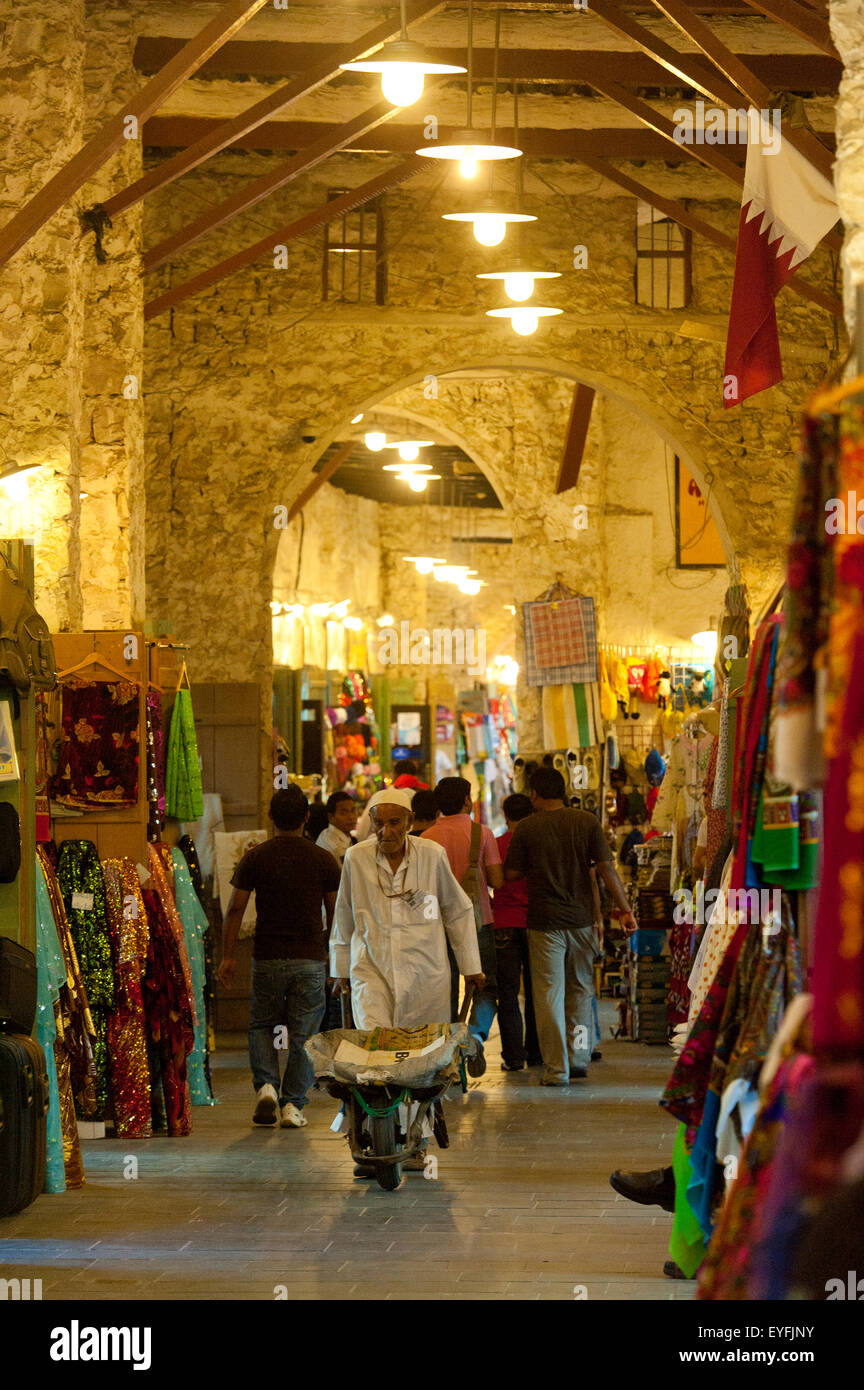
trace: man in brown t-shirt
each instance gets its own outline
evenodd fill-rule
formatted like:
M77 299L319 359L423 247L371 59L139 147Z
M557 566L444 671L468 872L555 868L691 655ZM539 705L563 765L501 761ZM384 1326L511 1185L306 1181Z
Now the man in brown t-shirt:
M595 868L633 931L637 927L599 822L591 813L566 807L564 778L553 768L540 768L532 775L530 796L535 813L516 824L508 850L504 872L506 882L526 877L528 888L527 926L534 1009L544 1068L541 1085L567 1085L570 1080L586 1076L592 1049L593 1021L594 896L591 883L591 868Z
M276 830L275 837L247 851L231 878L234 887L223 929L223 957L217 974L222 985L232 984L236 968L234 948L250 892L255 891L257 920L254 939L249 1044L250 1063L257 1100L253 1124L300 1128L308 1124L302 1112L314 1071L305 1050L305 1041L319 1030L324 1014L329 932L340 879L340 868L332 854L305 838L302 832L310 810L301 788L294 784L273 794L269 812ZM286 1067L280 1084L279 1060L286 1032L288 1042ZM322 905L326 916L326 930L322 918Z

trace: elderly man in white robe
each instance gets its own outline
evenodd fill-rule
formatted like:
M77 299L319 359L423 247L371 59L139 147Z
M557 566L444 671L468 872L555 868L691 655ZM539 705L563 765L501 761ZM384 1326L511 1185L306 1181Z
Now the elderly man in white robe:
M450 1021L450 971L447 952L448 938L458 966L467 983L482 989L486 977L482 974L473 905L453 875L444 849L436 843L408 835L412 819L410 797L402 790L390 789L371 810L375 836L346 851L330 940L331 973L338 988L350 990L355 1026L364 1030L379 1026L409 1028Z

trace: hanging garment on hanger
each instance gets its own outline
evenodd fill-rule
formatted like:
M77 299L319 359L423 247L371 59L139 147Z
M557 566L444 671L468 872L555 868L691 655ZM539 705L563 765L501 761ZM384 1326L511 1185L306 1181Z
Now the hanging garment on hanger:
M136 806L138 799L139 730L139 685L130 681L87 681L74 677L64 684L62 695L62 734L58 750L57 771L52 780L52 796L61 804L86 811L102 810L106 807L125 808Z
M778 710L775 746L775 769L778 777L797 790L823 784L825 770L816 713L819 658L827 643L834 586L833 550L839 538L826 529L826 504L833 498L845 497L838 474L841 427L840 418L828 414L818 418L804 417L799 447L799 475L788 551L784 605L785 625L777 663Z
M202 785L191 693L186 689L177 689L166 750L165 813L184 822L196 821L202 816L204 807Z
M207 1014L205 1000L205 961L204 938L209 928L207 916L197 895L183 851L176 847L171 852L174 869L174 890L177 909L183 928L190 968L196 1018L193 1047L188 1059L188 1079L192 1105L211 1105L215 1103L205 1071L205 1062L207 1051Z
M58 858L57 877L71 936L79 963L95 1034L93 1053L97 1076L96 1083L97 1121L111 1117L111 1056L108 1044L108 1021L116 1005L115 948L107 912L104 878L95 844L88 840L67 840L61 845Z
M149 942L149 928L136 865L129 857L102 861L108 915L117 949L116 971L116 1006L108 1024L108 1041L112 1058L112 1089L115 1130L118 1137L147 1138L152 1136L150 1080L142 983Z
M610 659L606 650L601 648L598 653L598 674L601 718L604 723L612 723L617 716L618 712L617 698L610 679L609 671Z
M176 934L166 912L167 901L153 887L144 887L143 893L149 928L148 956L144 982L144 999L150 1043L151 1082L154 1092L158 1084L164 1101L165 1119L169 1135L180 1137L191 1133L191 1112L186 1060L194 1044L194 1015L185 972L179 954ZM153 1094L154 1110L157 1096Z
M36 937L37 995L37 1039L44 1051L49 1087L49 1105L46 1120L46 1177L44 1190L48 1193L63 1193L66 1189L66 1179L61 1104L55 1050L57 1035L57 1010L59 1006L61 987L66 983L66 967L42 867L36 859Z

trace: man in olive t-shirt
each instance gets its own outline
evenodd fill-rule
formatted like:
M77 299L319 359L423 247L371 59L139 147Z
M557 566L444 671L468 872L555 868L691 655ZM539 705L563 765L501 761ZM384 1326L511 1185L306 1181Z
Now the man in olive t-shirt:
M308 1124L302 1113L313 1076L312 1065L305 1050L305 1040L319 1030L324 1015L329 931L340 880L340 868L334 856L305 838L302 831L310 810L301 788L294 784L275 793L269 806L276 836L246 852L232 876L233 891L223 929L223 958L217 975L222 985L231 985L235 972L234 946L250 893L255 891L257 920L254 938L249 1043L249 1053L257 1104L253 1124L297 1129ZM286 1029L288 1046L285 1070L280 1082L280 1054Z
M567 1085L571 1079L587 1076L593 1030L594 901L589 873L594 866L633 930L636 925L599 822L591 813L566 808L564 778L553 768L540 768L532 775L530 795L535 814L517 823L506 857L505 881L526 877L528 888L527 928L534 1008L544 1068L541 1085Z

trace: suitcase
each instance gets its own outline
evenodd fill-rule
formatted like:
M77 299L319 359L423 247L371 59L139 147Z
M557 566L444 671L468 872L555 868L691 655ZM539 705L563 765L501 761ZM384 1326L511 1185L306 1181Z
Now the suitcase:
M0 1131L0 1216L13 1215L31 1204L44 1188L46 1173L46 1144L49 1095L45 1056L41 1046L28 1037L15 1034L0 1034L0 1098L2 1102L3 1125Z
M0 1031L28 1035L32 1032L36 1014L37 992L37 971L35 955L7 937L0 937Z

